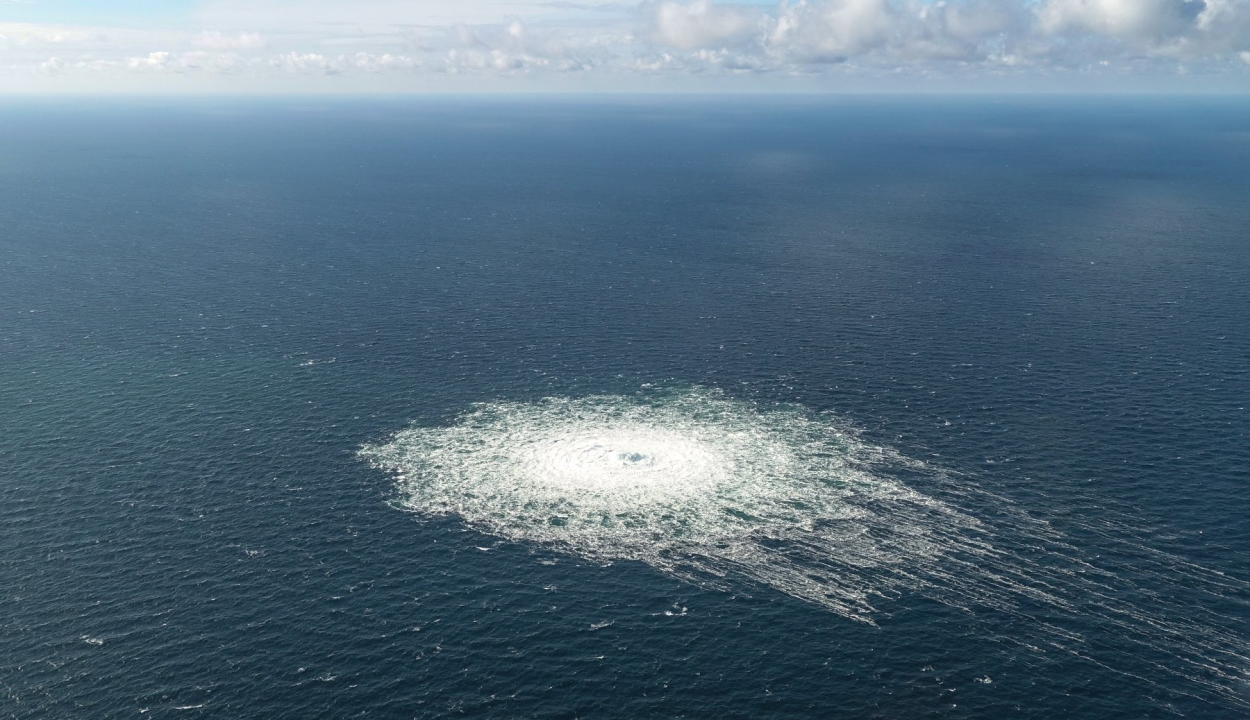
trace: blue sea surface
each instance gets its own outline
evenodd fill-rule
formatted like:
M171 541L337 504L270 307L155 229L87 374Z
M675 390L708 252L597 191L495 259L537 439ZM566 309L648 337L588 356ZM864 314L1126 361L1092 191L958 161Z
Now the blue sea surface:
M1250 102L1215 98L625 98L590 99L7 100L0 108L0 718L1068 718L1250 718ZM995 572L1017 561L1068 602L1005 611L975 605L980 579L945 578L968 595L963 608L923 589L885 594L869 624L762 583L702 584L636 561L603 562L550 544L500 540L453 515L408 512L393 476L361 460L359 450L408 427L453 427L478 403L694 393L837 419L865 442L936 468L895 478L993 527Z

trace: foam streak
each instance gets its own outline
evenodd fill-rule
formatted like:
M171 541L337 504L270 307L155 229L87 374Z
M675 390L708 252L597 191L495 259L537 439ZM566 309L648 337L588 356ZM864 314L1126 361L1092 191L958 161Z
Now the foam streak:
M762 409L706 389L690 389L619 397L551 398L535 404L481 403L447 427L413 427L360 451L363 458L398 475L401 506L423 515L455 515L482 532L598 561L637 560L669 575L704 586L730 588L744 583L767 586L857 621L877 624L882 603L917 593L971 613L993 612L1028 621L1025 636L1001 639L1032 647L1039 643L1114 667L1093 655L1088 639L1064 626L1063 616L1091 621L1132 654L1148 650L1159 654L1158 674L1185 677L1194 694L1248 706L1239 689L1250 652L1231 615L1194 610L1153 590L1180 583L1243 611L1249 585L1144 546L1127 527L1097 531L1106 545L1133 554L1136 583L1098 565L1047 524L1015 509L1011 503L883 447L871 445L834 418L793 408ZM923 476L929 495L914 491L902 478ZM992 523L976 518L968 508L991 509Z

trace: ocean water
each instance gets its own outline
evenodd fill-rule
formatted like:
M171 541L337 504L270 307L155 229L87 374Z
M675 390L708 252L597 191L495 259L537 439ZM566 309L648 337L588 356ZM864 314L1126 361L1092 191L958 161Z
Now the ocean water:
M7 101L0 109L0 718L83 718L1240 718L1250 716L1250 105L1241 99L990 98Z

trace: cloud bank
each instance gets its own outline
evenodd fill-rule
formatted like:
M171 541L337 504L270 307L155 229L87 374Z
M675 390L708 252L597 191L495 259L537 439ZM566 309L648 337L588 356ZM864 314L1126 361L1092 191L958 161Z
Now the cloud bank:
M981 83L1045 87L1094 78L1109 88L1122 81L1148 87L1151 81L1215 82L1225 90L1250 90L1250 0L787 0L771 5L689 0L647 0L640 4L603 1L526 3L471 0L456 4L363 0L347 3L324 0L219 0L203 5L180 26L160 29L0 22L0 89L319 91L379 91L575 89L809 89L950 82L971 90Z

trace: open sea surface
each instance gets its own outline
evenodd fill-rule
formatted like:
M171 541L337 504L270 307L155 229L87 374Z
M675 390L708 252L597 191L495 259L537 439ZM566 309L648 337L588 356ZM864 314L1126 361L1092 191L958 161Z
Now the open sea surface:
M1250 718L1250 102L1212 98L646 98L8 101L0 109L0 718L1056 718Z

